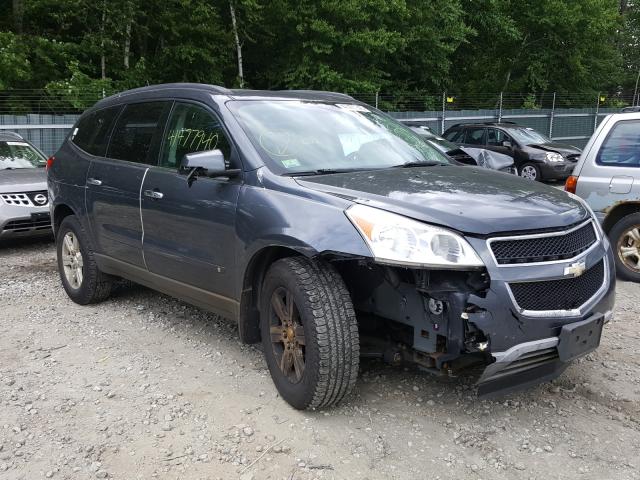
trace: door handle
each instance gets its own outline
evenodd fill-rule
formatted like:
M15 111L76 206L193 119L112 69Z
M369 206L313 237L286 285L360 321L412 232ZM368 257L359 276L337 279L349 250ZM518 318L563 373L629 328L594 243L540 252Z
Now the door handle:
M156 199L162 199L163 197L163 193L153 190L144 190L144 195L151 198Z
M102 185L102 181L98 179L92 178L88 178L86 182L87 184L92 185L98 186Z

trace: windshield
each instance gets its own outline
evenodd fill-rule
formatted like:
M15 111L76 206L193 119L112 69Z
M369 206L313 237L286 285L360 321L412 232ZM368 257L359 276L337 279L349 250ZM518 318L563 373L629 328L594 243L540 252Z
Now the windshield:
M337 170L379 169L412 164L451 164L449 160L435 149L424 142L408 128L372 108L354 104L335 104L284 100L280 101L230 101L228 105L254 144L277 173L284 174Z
M26 169L42 167L46 166L46 158L42 155L34 148L26 142L16 141L0 141L0 170L13 169Z
M432 143L437 148L442 151L447 152L459 149L459 146L441 137L431 134L422 134L418 133L418 135L426 141Z
M538 144L550 143L551 141L549 138L542 134L541 134L534 130L529 128L508 128L508 134L512 136L517 142L525 145Z

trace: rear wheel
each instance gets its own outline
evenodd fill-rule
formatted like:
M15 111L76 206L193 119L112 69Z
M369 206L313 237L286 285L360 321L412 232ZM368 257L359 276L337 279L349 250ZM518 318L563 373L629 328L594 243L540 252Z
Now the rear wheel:
M357 378L359 359L359 339L356 318L349 293L341 277L330 264L301 257L290 257L275 262L266 275L261 292L260 314L262 342L267 363L274 382L281 396L296 409L320 408L336 404L352 390Z
M519 175L523 178L536 181L541 181L541 175L539 167L534 164L530 163L526 163L521 166L519 170Z
M619 277L626 280L640 282L640 213L635 213L624 217L615 224L609 233L614 251L615 257L616 270Z
M58 269L65 291L74 302L84 305L99 302L107 298L111 292L112 278L99 270L96 264L90 240L86 232L75 216L71 215L64 218L57 232L56 239Z

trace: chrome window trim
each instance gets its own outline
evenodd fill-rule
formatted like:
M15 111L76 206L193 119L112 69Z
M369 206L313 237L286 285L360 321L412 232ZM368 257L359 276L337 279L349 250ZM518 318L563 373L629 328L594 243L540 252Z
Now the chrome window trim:
M528 317L540 318L559 317L565 318L568 317L581 317L597 303L607 291L609 284L609 271L607 257L602 257L603 267L603 281L602 285L595 294L579 307L571 310L527 310L520 307L514 297L509 282L505 282L506 288L512 303L520 315ZM535 282L546 281L544 280L532 280ZM512 282L515 283L528 283L526 282Z
M596 248L601 243L602 239L599 233L599 229L594 225L592 217L580 224L567 230L537 234L519 235L500 237L495 237L489 238L486 242L489 253L496 266L501 267L520 267L559 264L561 263L572 262L586 255ZM595 234L596 241L586 250L580 253L572 258L566 259L548 261L521 263L499 264L491 247L492 242L499 241L522 240L559 236L565 236L587 225L590 222Z

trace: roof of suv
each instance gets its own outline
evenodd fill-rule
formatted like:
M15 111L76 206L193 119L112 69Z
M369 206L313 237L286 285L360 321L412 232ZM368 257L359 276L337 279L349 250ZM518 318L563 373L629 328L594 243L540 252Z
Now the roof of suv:
M18 134L13 132L5 131L0 130L0 141L24 141L23 137Z
M332 92L309 90L279 90L275 91L267 90L232 89L214 85L194 83L172 83L168 84L161 84L138 88L121 92L101 100L94 106L99 107L104 107L109 105L118 103L122 100L132 96L138 97L151 96L159 92L166 91L172 95L176 95L204 93L227 96L231 99L236 98L271 99L297 99L313 101L343 101L353 102L355 101L351 96L344 94Z

